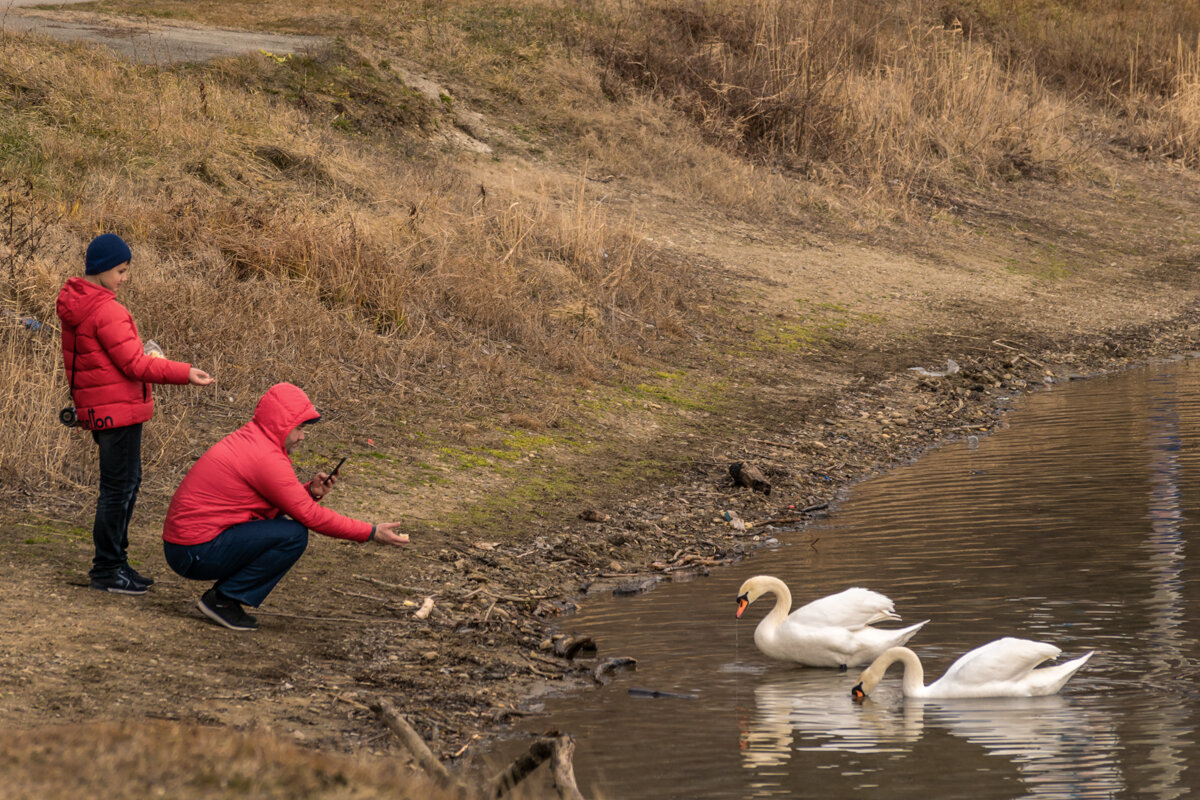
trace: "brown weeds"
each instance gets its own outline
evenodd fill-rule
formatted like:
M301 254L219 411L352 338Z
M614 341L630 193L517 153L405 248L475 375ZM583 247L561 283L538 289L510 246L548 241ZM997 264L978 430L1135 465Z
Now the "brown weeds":
M44 57L37 44L21 43L0 51L0 75L17 76L44 101L17 113L13 129L49 163L28 202L39 222L64 244L53 261L14 251L0 304L54 326L54 298L64 279L80 271L83 247L94 233L114 230L132 243L134 279L122 295L144 336L162 344L169 357L198 365L218 377L215 389L158 389L160 421L148 429L146 455L164 487L212 438L197 436L193 425L216 412L241 422L265 387L283 379L300 384L325 408L339 408L344 418L381 413L419 397L436 398L442 414L483 404L502 406L518 397L521 385L543 371L568 370L595 377L612 365L677 339L685 328L688 271L666 260L626 223L614 223L583 180L566 187L481 186L435 153L417 165L372 142L337 136L307 126L295 110L228 82L143 70L93 55L73 63ZM0 479L26 487L89 480L86 437L60 429L54 415L67 400L56 337L5 328ZM43 207L68 209L59 220Z

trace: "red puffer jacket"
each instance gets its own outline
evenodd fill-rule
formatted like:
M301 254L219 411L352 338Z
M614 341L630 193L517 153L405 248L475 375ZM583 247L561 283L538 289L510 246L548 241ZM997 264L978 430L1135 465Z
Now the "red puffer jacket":
M284 444L288 433L303 422L317 418L318 413L302 390L288 382L271 386L259 401L251 421L222 439L201 456L186 475L171 500L164 526L163 540L180 545L193 545L209 542L231 526L253 520L270 519L285 514L312 530L331 537L363 541L369 538L373 525L340 515L319 505L296 477Z
M72 397L81 426L93 430L122 427L148 421L154 412L149 383L187 384L190 364L147 356L131 315L116 299L113 291L83 278L73 277L66 282L57 298L57 313L62 322L62 349L69 385L73 385Z

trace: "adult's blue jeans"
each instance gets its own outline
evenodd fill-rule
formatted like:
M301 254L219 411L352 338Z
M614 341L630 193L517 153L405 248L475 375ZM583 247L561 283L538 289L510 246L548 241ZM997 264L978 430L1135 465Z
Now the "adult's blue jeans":
M302 524L286 517L252 521L231 526L209 542L193 545L181 545L164 541L164 555L168 564L178 574L188 579L216 581L213 588L224 596L255 607L261 604L279 581L299 559L307 547L308 531Z
M110 577L127 563L128 531L142 478L141 453L142 423L127 426L93 431L92 436L99 449L100 485L93 530L94 554L93 565L89 573L92 578Z

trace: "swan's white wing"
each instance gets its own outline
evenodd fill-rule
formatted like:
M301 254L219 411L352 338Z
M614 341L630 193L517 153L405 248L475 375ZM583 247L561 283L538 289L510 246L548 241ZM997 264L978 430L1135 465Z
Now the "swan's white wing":
M876 622L901 619L894 611L893 602L886 596L864 588L854 587L826 597L815 600L797 609L789 615L788 622L809 627L831 627L857 630Z
M1043 661L1055 658L1061 653L1061 649L1051 644L1022 639L1006 637L982 646L965 654L953 663L938 683L977 686L989 683L1020 680Z

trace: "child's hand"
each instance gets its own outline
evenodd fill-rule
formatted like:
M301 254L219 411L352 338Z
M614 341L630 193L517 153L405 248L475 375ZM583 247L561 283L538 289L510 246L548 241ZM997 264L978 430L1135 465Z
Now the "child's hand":
M207 373L194 367L189 368L188 381L191 385L204 386L214 383L214 379Z

